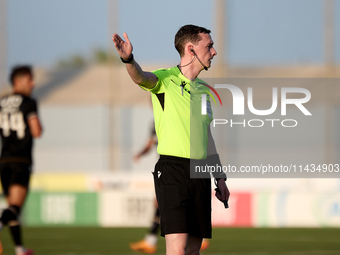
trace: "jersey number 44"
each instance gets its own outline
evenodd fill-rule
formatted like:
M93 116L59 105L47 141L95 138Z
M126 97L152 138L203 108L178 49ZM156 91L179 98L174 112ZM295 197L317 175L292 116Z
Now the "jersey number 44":
M9 137L12 131L16 131L17 137L19 139L23 139L25 136L25 131L26 127L23 114L22 112L18 111L19 112L5 113L0 112L0 129L2 129L2 133L4 137Z

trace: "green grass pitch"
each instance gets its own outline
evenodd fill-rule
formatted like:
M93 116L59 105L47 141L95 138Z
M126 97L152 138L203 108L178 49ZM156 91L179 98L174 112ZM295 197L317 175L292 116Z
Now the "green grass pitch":
M223 255L221 254L236 255L269 255L273 254L288 255L336 255L340 254L340 229L334 228L215 228L213 231L213 238L208 249L200 254ZM24 228L23 233L26 246L34 249L36 255L88 255L137 254L129 249L128 243L140 240L146 232L146 229L140 228L99 228L77 227L53 228L44 227L42 228ZM7 227L0 236L4 247L4 251L3 255L10 255L14 254L12 242L10 238ZM165 254L165 245L164 238L160 237L158 249L155 254Z

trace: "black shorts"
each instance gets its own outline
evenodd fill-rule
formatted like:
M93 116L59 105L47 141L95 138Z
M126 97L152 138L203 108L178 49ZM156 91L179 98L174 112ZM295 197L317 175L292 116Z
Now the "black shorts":
M187 233L192 236L204 238L211 238L211 179L190 179L190 160L188 159L161 155L155 167L154 176L154 180L156 195L160 211L161 235L176 233Z
M11 162L9 163L0 163L0 169L1 181L3 192L7 197L8 195L9 187L14 184L19 184L23 186L28 188L31 172L31 166L30 164L22 163L17 163Z

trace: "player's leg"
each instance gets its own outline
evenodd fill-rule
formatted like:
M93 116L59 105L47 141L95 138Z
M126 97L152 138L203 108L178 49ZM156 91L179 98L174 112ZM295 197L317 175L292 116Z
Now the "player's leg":
M185 255L198 255L201 247L202 239L202 238L191 236L189 235L187 242L186 250L185 251Z
M4 214L7 213L7 221L6 225L9 227L15 247L16 254L25 254L26 251L24 247L22 242L21 231L20 217L21 209L25 201L27 193L27 187L23 186L19 184L14 184L9 187L9 195L7 199L9 207L4 210Z
M22 243L21 232L21 226L19 216L20 218L21 208L23 207L27 194L27 187L23 186L19 184L14 184L9 187L9 194L8 201L9 207L16 216L16 219L11 222L8 222L8 226L10 229L11 233L16 249L16 253L18 254L22 254L26 251L25 250Z
M132 250L144 253L151 254L155 253L157 249L158 236L158 232L160 223L160 215L158 205L156 201L156 208L152 224L148 232L145 236L143 240L134 243L130 243L130 247Z
M155 245L157 244L158 236L158 232L160 224L160 214L159 209L157 204L154 215L152 224L149 230L149 232L146 237L146 239L150 239L151 242L152 240L152 244Z
M166 255L182 255L186 254L185 251L187 244L188 238L188 234L186 233L177 233L173 234L167 234L165 235L166 247Z
M175 234L169 234L165 235L166 247L166 254L169 255L199 255L199 253L202 241L202 238L196 237L191 236L186 233L177 233Z
M21 208L24 204L27 195L28 189L28 187L20 184L11 184L9 188L9 194L7 198L6 196L6 200L7 200L9 205L13 205L17 206Z
M30 166L25 164L15 163L11 163L11 177L7 180L9 181L8 190L6 195L6 199L8 203L8 207L3 212L0 220L3 224L9 226L10 230L15 247L15 254L20 255L32 254L32 251L27 251L24 247L22 242L21 233L20 214L26 198L28 191L28 186L30 175Z
M8 186L9 182L11 176L10 171L7 170L7 164L2 164L4 163L0 164L0 168L1 182L3 194L4 194L7 201L9 185ZM2 229L6 226L4 222L2 222L2 216L4 212L5 211L3 211L0 216L0 254L2 254L3 250L2 244L1 241L1 233Z
M145 237L144 239L146 243L147 243L149 247L153 247L156 251L157 247L158 237L158 232L160 224L160 215L158 205L156 202L156 206L153 221L151 226L149 229L148 233Z

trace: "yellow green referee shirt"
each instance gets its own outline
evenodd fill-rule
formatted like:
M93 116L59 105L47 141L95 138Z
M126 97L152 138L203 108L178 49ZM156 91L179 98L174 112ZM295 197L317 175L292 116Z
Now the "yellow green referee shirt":
M158 77L158 82L152 89L142 88L152 93L152 100L155 124L155 128L158 139L158 143L157 152L161 155L166 155L194 159L205 159L207 155L208 135L207 136L208 127L212 119L212 114L209 97L207 91L207 87L203 85L203 81L199 79L192 81L183 76L178 67L173 67L169 69L160 69L152 72ZM202 94L207 94L207 115L201 115L201 102Z

